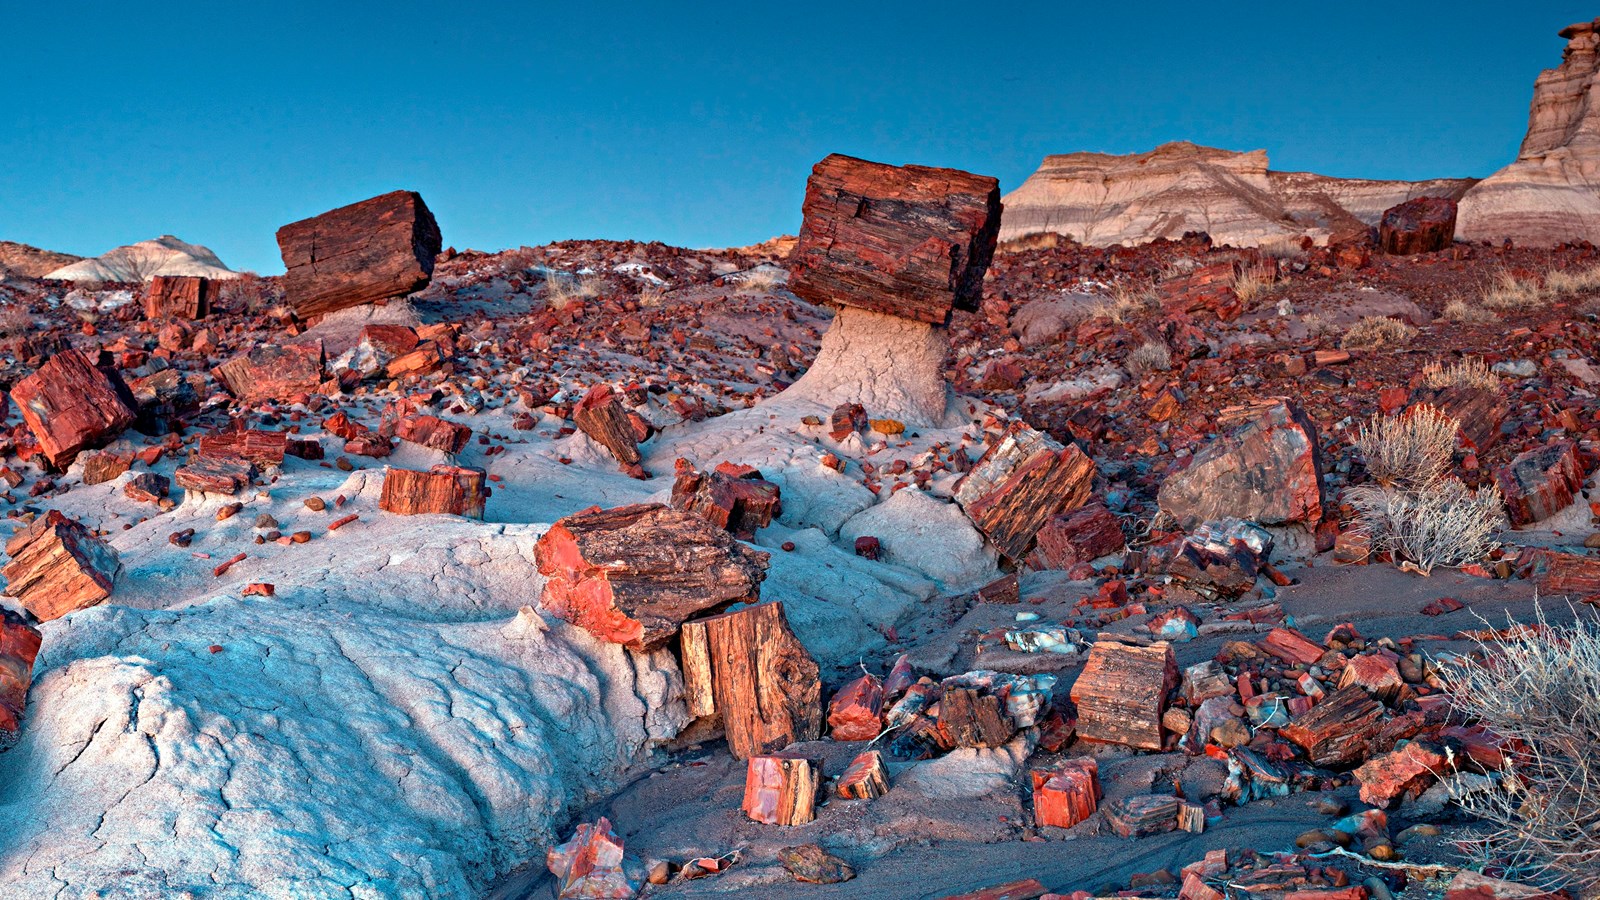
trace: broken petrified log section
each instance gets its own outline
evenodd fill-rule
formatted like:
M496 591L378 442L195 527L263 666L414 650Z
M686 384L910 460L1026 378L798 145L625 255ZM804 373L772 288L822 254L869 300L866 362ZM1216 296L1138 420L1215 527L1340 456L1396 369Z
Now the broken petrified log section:
M719 716L732 755L740 760L775 751L795 742L819 739L823 728L818 666L789 628L781 602L771 601L716 616L682 623L681 650L686 699L691 717Z
M488 493L485 469L438 464L426 472L386 467L379 505L381 510L401 515L445 514L477 519L483 518Z
M837 692L829 704L828 721L831 737L836 741L870 741L876 739L883 728L882 711L884 700L884 692L881 680L869 673L846 685Z
M67 518L58 511L52 510L11 536L5 547L9 560L0 571L7 581L6 594L15 598L39 621L49 621L76 610L98 604L110 596L116 578L122 568L115 551L78 522Z
M814 820L816 800L822 779L822 759L779 754L751 757L748 762L742 809L751 820L765 824L790 826L806 824Z
M816 164L809 179L802 209L803 221L797 243L790 255L789 290L812 303L842 304L941 325L948 323L952 310L977 310L983 278L993 255L1002 215L998 180L955 170L912 166L897 167L834 154Z
M1069 828L1085 820L1095 812L1102 794L1098 776L1098 764L1092 757L1083 757L1064 761L1053 768L1032 770L1034 816L1036 825Z
M946 730L957 747L978 748L996 747L1005 744L1016 733L1016 726L1007 712L1001 698L991 693L981 693L973 688L951 687L946 689L939 704L938 720L940 727Z
M210 279L198 276L165 276L157 275L147 284L143 307L145 317L152 320L170 318L193 321L206 317L210 312L215 286Z
M83 352L67 350L53 356L36 371L20 380L11 390L11 398L51 465L57 468L66 468L80 451L105 446L135 421L137 411L131 393L115 369L97 367Z
M19 614L9 609L0 608L0 747L5 746L17 735L25 709L27 696L31 682L33 665L41 645L41 634Z
M840 798L871 800L882 796L888 792L890 787L886 766L881 752L868 749L854 758L836 784L836 792Z
M1095 469L1093 462L1075 445L1063 446L1044 433L1019 425L991 448L957 487L954 498L977 527L1003 555L1013 560L1023 560L1032 547L1037 534L1053 517L1081 508L1090 497Z
M643 479L649 477L640 464L642 459L638 446L641 436L634 421L622 404L620 398L608 385L600 384L591 388L573 410L572 417L575 424L588 437L606 448L617 461L622 471L631 477Z
M415 414L401 417L395 425L395 435L405 441L427 448L441 451L450 455L459 454L471 439L471 429L467 426L450 422L431 415Z
M582 898L632 898L637 892L639 885L629 880L625 872L623 841L613 832L609 819L602 817L592 824L584 823L579 825L570 840L547 851L546 866L555 878L557 898Z
M1366 757L1368 745L1382 727L1383 706L1359 686L1349 686L1333 692L1310 710L1294 719L1280 730L1281 735L1304 749L1312 763L1319 766L1348 767L1356 764Z
M1223 410L1217 421L1223 433L1197 452L1186 469L1168 475L1158 492L1158 506L1187 531L1205 522L1236 518L1265 525L1299 524L1313 527L1323 516L1320 447L1313 422L1299 406L1283 397Z
M1457 202L1447 197L1416 197L1388 209L1383 213L1379 225L1379 251L1386 254L1403 255L1434 252L1448 248L1452 243L1455 231L1457 212Z
M286 271L283 282L287 301L298 316L305 317L404 296L428 285L443 242L436 221L418 193L407 191L395 191L283 226L276 234Z
M1088 660L1071 691L1071 698L1078 708L1077 734L1085 740L1122 744L1139 749L1158 750L1162 748L1162 719L1170 693L1180 684L1176 664L1170 645L1164 642L1144 647L1101 640L1091 649Z
M1520 453L1507 465L1497 470L1496 479L1501 489L1512 524L1519 527L1535 523L1551 516L1570 505L1581 490L1584 482L1584 468L1579 458L1576 445L1568 440Z
M657 504L638 504L607 510L593 508L559 519L536 543L535 556L539 571L547 578L541 602L548 611L604 639L642 650L653 650L667 643L689 617L722 609L736 602L755 602L766 572L769 555L747 546L702 518Z
M696 471L686 460L678 459L676 467L677 475L671 493L671 505L675 509L691 512L728 531L741 540L753 540L757 530L770 524L773 518L781 512L780 492L777 485L763 479L760 472L752 467L721 463L709 473Z
M229 455L197 455L174 472L174 478L177 484L187 490L233 495L249 485L256 474L256 469L250 461L241 457Z
M206 435L202 436L199 443L199 455L210 457L237 457L263 468L282 465L288 448L289 436L286 432L259 430L245 430Z
M1122 551L1125 547L1125 540L1118 517L1103 505L1093 504L1070 512L1053 516L1037 531L1035 547L1028 559L1029 567L1036 570L1068 570L1079 563L1087 563L1104 556Z
M299 394L311 394L319 391L323 382L323 348L320 341L303 344L258 346L213 368L212 373L237 399L249 403L271 400L288 400Z

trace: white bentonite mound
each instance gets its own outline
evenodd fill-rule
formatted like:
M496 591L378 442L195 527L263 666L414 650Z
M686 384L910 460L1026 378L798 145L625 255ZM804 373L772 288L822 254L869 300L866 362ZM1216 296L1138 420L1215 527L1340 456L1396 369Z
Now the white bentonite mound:
M158 275L179 276L198 276L220 279L237 278L237 274L226 267L214 253L206 247L187 243L171 235L164 235L158 238L116 248L100 256L77 261L48 273L44 278L70 281L137 282L147 281Z

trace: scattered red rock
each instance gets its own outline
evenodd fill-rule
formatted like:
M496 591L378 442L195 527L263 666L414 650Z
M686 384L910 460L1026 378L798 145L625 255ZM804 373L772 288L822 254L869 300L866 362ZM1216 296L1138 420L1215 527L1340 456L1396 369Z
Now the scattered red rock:
M20 615L8 609L0 608L0 746L8 745L19 734L32 676L33 665L41 645L40 632Z
M136 419L136 411L131 393L114 368L97 368L81 351L67 350L53 356L34 373L21 380L12 388L10 396L44 454L55 468L66 468L81 450L101 447L113 440Z
M52 509L28 526L12 535L5 546L9 560L0 571L7 581L6 593L15 598L39 621L50 621L73 611L101 603L111 595L115 580L122 568L115 551L79 523Z

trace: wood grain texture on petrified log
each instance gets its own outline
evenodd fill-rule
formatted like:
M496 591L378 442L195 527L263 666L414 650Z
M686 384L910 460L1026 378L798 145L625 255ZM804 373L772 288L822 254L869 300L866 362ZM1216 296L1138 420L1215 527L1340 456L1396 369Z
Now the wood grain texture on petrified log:
M757 530L767 526L775 516L781 513L780 491L778 486L763 479L758 471L736 474L723 465L709 472L696 471L683 460L671 491L671 505L675 508L699 515L743 540L752 540Z
M1053 516L1037 531L1035 547L1029 558L1029 567L1038 570L1064 570L1125 549L1125 540L1118 517L1104 506L1097 503L1070 512Z
M834 154L816 164L808 181L798 242L790 256L790 291L813 303L842 304L943 325L954 309L977 310L983 278L992 258L1002 216L998 180L953 169L886 165Z
M443 241L437 223L418 193L410 191L395 191L283 226L276 234L286 271L283 279L287 301L299 316L309 316L407 295L428 285Z
M174 471L174 481L184 489L211 493L236 494L251 482L256 473L253 463L242 457L218 454L194 456L185 464Z
M381 510L401 515L448 514L477 519L483 518L487 496L486 471L480 468L437 464L427 472L397 468L386 468L379 506Z
M981 532L1010 560L1024 560L1041 528L1053 517L1084 506L1091 494L1095 469L1093 462L1075 444L1065 447L1041 432L1021 427L990 448L958 487L954 498Z
M70 464L81 450L100 447L112 441L135 420L137 411L130 391L115 370L96 367L85 354L77 350L66 350L50 358L38 370L19 381L11 390L10 397L50 463L59 468Z
M1179 682L1175 659L1169 645L1163 641L1147 647L1102 640L1093 645L1084 668L1071 689L1071 698L1078 708L1078 735L1088 740L1123 744L1140 749L1159 750L1162 745L1162 718L1170 692Z
M1016 733L1016 727L999 697L970 688L952 687L946 689L941 700L938 719L940 726L947 731L958 747L979 748L1002 746Z
M684 622L681 646L685 671L698 674L684 677L690 712L712 709L721 719L731 755L740 759L776 751L794 742L819 739L822 728L821 691L818 666L789 628L781 602L772 601L711 617Z
M210 279L199 276L154 276L147 285L143 308L147 319L172 318L187 320L196 320L209 315L214 285Z
M1582 488L1585 474L1574 442L1563 441L1526 451L1513 458L1507 465L1496 470L1496 479L1501 489L1512 525L1525 526L1545 519L1567 507Z
M52 510L10 537L5 547L9 560L0 571L7 581L6 593L15 598L40 621L49 621L73 611L100 603L112 594L115 579L122 567L115 551L79 523Z
M1178 828L1178 816L1182 803L1177 797L1169 795L1141 794L1127 797L1107 803L1104 809L1104 816L1113 831L1123 837L1139 837L1173 831Z
M808 824L815 819L815 804L822 777L822 759L789 755L751 756L747 764L747 774L742 809L751 820L765 824L790 826Z
M1355 765L1365 758L1370 741L1379 733L1384 707L1359 686L1354 685L1334 691L1307 712L1280 729L1280 734L1305 750L1309 759L1316 765L1346 767Z
M1069 828L1085 820L1096 811L1101 793L1098 777L1098 764L1093 758L1084 757L1065 761L1050 769L1036 769L1031 772L1033 787L1034 816L1036 825Z
M320 389L323 381L323 349L320 341L302 344L258 346L213 368L212 373L238 399L247 402L277 399L287 401L295 395L314 393Z
M885 763L881 751L867 750L857 755L851 762L835 786L836 793L840 798L872 800L882 796L889 791L890 784Z
M281 466L288 447L288 436L286 432L251 429L252 430L225 432L201 436L199 444L199 453L204 456L231 456L245 459L258 466Z
M645 477L640 464L642 457L638 448L638 438L631 420L617 395L606 384L599 384L590 389L573 410L573 421L584 434L606 448L618 462L623 471L633 477Z
M26 705L27 694L31 683L33 665L41 645L41 634L17 612L0 607L0 747L4 745L17 734Z
M535 557L540 573L547 578L541 602L552 614L585 628L598 637L645 651L658 648L675 636L685 619L759 597L759 584L765 577L769 555L736 541L731 535L697 516L656 504L638 504L606 510L593 508L560 519L536 542Z
M461 453L471 438L471 429L467 426L454 423L429 415L415 414L403 417L396 423L395 434L401 439L421 446L451 454Z
M1442 388L1419 387L1412 393L1411 405L1426 404L1456 420L1462 437L1472 450L1487 451L1501 439L1500 427L1509 413L1509 404L1499 391L1468 385L1454 385Z
M1267 525L1298 523L1313 525L1322 518L1323 500L1321 453L1314 424L1299 405L1286 398L1273 398L1225 409L1216 415L1221 433L1194 455L1191 465L1167 476L1158 493L1158 506L1186 530L1205 522L1234 517Z

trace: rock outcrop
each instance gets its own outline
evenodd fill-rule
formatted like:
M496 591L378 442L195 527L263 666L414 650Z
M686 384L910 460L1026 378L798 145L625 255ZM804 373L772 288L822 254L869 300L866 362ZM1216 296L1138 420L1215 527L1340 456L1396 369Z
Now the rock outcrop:
M31 278L40 278L56 270L76 262L82 258L74 255L50 251L11 241L0 241L0 275L7 271Z
M164 235L158 238L116 248L97 257L79 260L44 274L44 278L73 281L112 282L144 282L161 275L198 276L215 279L231 279L239 276L224 265L214 252L203 246L187 243L171 235Z
M1295 241L1309 235L1317 244L1342 235L1361 233L1376 225L1385 209L1418 196L1459 197L1473 182L1469 179L1437 179L1415 182L1333 178L1307 173L1270 171L1266 151L1236 152L1175 141L1145 153L1125 155L1086 152L1048 156L1034 174L1004 198L1005 220L999 235L1003 241L1043 232L1060 233L1091 246L1142 243L1161 238L1177 238L1188 232L1207 232L1216 243L1249 246Z
M1473 187L1461 200L1456 235L1459 240L1512 241L1518 245L1547 246L1575 240L1600 241L1600 112L1591 103L1600 66L1600 21L1571 24L1559 33L1568 40L1560 66L1543 71L1536 79L1527 132L1515 161Z

